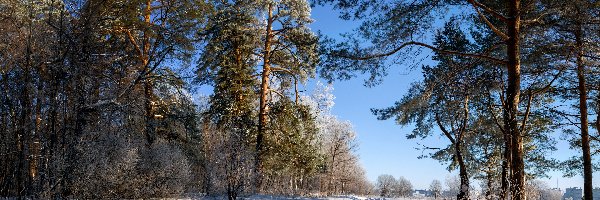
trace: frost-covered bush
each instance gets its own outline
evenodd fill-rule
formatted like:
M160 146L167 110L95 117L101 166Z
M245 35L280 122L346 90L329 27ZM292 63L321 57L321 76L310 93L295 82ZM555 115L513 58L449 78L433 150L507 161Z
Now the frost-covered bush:
M185 156L180 149L180 148L173 144L162 140L158 140L150 146L140 151L140 159L137 165L138 174L135 187L137 190L136 198L169 197L174 197L183 193L191 178L190 166Z
M90 133L85 135L77 146L78 158L75 162L75 169L72 173L75 178L70 188L75 198L146 198L173 197L183 193L190 180L191 172L187 159L176 143L170 143L163 140L157 140L150 146L144 144L142 137L120 134L96 134Z
M78 155L76 161L72 161L75 165L75 169L72 173L75 178L70 188L75 198L128 198L135 197L130 192L130 187L134 181L134 177L137 175L136 166L139 161L139 153L140 145L135 143L130 143L127 138L122 135L114 134L108 134L86 133L82 138L76 148Z
M206 171L205 178L206 192L212 196L221 196L236 197L250 192L252 188L250 188L253 178L253 163L254 165L253 155L250 151L251 147L245 143L240 135L232 132L224 132L212 130L205 133L203 137L204 142L204 150L206 159L204 163Z

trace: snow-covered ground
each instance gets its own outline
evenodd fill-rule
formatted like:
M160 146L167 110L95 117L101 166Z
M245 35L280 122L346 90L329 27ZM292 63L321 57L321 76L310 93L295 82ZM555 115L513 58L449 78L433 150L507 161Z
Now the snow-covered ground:
M343 196L321 197L292 197L270 196L264 196L254 195L256 196L252 196L244 198L242 199L249 200L415 200L420 199L418 198L389 198L373 197L351 196Z
M240 197L237 199L248 200L428 200L433 198L414 197L412 198L390 198L372 197L368 197L348 195L341 196L321 197L303 197L299 196L293 197L278 196L260 195L253 195L246 197ZM192 195L181 199L188 199L193 200L191 199L210 200L217 200L226 199L226 197L218 197L196 196Z

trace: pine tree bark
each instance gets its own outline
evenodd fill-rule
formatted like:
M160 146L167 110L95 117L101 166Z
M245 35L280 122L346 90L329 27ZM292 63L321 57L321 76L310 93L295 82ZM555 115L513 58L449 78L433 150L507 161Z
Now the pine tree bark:
M462 143L460 140L457 140L457 144L455 145L456 151L456 157L459 164L459 171L460 183L461 187L457 196L457 200L468 200L469 198L469 191L470 187L469 178L465 162L462 153L461 149Z
M154 121L153 104L152 100L153 96L153 83L151 79L147 75L151 73L149 69L149 62L150 44L149 33L145 30L143 33L143 50L139 56L142 63L142 67L141 71L147 76L145 81L143 86L144 90L144 95L145 99L144 103L145 115L145 133L147 141L147 145L151 145L155 140ZM146 0L146 6L144 12L144 21L147 26L150 26L151 22L150 19L152 11L151 5L152 1L150 0Z
M469 200L469 195L470 187L469 178L466 165L462 152L463 137L466 132L466 129L468 125L469 113L469 96L467 95L464 101L464 114L462 123L455 141L455 148L457 161L459 165L460 187L461 187L457 196L457 200Z
M145 99L144 103L145 117L146 122L145 125L145 132L147 145L151 145L154 141L155 139L154 126L153 117L154 119L152 101L153 91L152 84L150 80L146 80L143 85L144 91L144 95Z
M450 142L454 145L454 149L455 153L454 157L458 163L459 167L460 186L459 191L457 195L458 200L469 200L469 192L470 186L468 173L466 164L464 161L463 153L462 151L463 137L466 132L466 129L468 125L469 110L468 105L469 100L469 96L466 96L464 102L464 113L460 127L456 130L453 126L450 133L443 125L437 113L435 116L436 122L438 126Z
M525 187L525 174L524 167L523 144L522 135L518 125L518 108L520 100L520 87L521 81L520 58L520 36L521 14L521 4L520 0L512 0L508 2L508 11L509 17L507 21L508 40L507 41L507 56L508 60L507 65L507 70L508 74L507 81L507 101L505 105L505 112L504 116L505 126L505 130L511 137L511 143L510 150L512 155L510 167L511 175L510 181L511 191L511 199L526 200Z
M580 121L581 125L580 132L581 136L582 148L584 184L584 200L593 200L592 171L592 166L590 149L589 126L588 118L587 97L587 91L585 73L585 66L583 58L583 48L582 27L581 23L576 23L576 28L574 32L576 42L577 60L576 58L578 83L579 101Z
M271 70L271 65L270 61L272 40L273 38L272 25L274 21L273 18L273 5L269 3L268 10L268 14L266 30L266 36L264 45L263 65L263 69L261 77L260 103L259 114L259 121L257 137L256 146L255 168L256 178L256 192L260 192L262 185L262 164L263 144L264 136L266 128L268 107L267 106L267 98L269 91L269 81Z
M500 199L506 199L509 197L510 191L510 180L509 180L511 168L510 165L512 163L511 142L511 138L512 138L510 133L505 131L503 134L504 136L503 160L502 162L501 183L501 194Z

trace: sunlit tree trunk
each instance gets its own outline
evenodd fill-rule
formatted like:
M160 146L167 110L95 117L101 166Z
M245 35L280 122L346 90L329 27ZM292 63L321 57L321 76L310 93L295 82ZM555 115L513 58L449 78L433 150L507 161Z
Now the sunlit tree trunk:
M507 101L505 105L505 130L510 136L511 145L510 147L512 156L510 168L511 174L510 182L511 190L511 199L526 200L525 187L525 173L524 168L523 141L521 131L518 125L518 108L520 100L521 79L520 58L520 43L521 9L521 4L520 0L512 0L508 2L508 12L509 16L507 22L508 37L507 46L507 56L508 60L507 67L508 76L507 81Z
M150 40L149 34L145 29L143 33L142 47L143 49L139 56L142 66L140 70L146 73L147 78L145 79L143 87L144 87L144 93L145 99L144 103L146 124L145 127L145 132L147 139L148 145L151 145L155 139L155 132L153 106L152 97L153 99L153 83L152 79L147 76L151 73L149 69ZM150 19L152 11L151 0L147 0L145 3L144 18L145 25L149 27L151 23Z
M264 43L263 64L263 68L261 76L260 99L259 117L259 121L256 145L255 172L256 170L256 186L257 192L260 192L262 185L262 156L264 149L263 143L267 120L268 108L267 104L268 104L267 100L269 92L269 84L271 69L270 56L271 58L271 45L273 37L272 26L274 21L273 18L273 4L269 4L268 9L268 15L266 29L266 37Z

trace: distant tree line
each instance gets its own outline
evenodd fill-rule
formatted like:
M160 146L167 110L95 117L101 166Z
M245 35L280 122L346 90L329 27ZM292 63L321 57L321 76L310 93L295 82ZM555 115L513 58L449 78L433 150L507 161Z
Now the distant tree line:
M426 197L434 199L457 199L457 195L461 192L461 181L459 175L455 175L447 176L442 186L442 182L436 179L431 182L428 189L413 189L411 182L403 177L396 179L391 175L387 174L378 176L374 191L376 196L391 198L421 198ZM538 200L559 200L563 199L563 192L558 188L551 188L544 182L538 179L533 180L528 180L526 187L526 193L528 198ZM487 189L485 187L481 187L481 189L470 188L470 190L475 192L469 193L469 198L474 199L488 199ZM484 182L481 186L485 186Z
M103 0L0 0L0 149L0 197L61 198L143 198L176 197L188 193L201 193L234 199L241 195L255 194L300 195L367 194L373 189L358 161L356 137L350 123L337 119L330 111L333 101L331 86L320 85L313 94L301 94L297 86L313 76L319 60L318 36L307 27L311 21L309 3L301 0L284 1ZM211 95L197 100L193 89L207 84L214 89Z
M391 175L386 174L378 176L376 184L376 189L378 190L380 197L411 197L413 194L413 187L410 181L403 177L396 179Z

